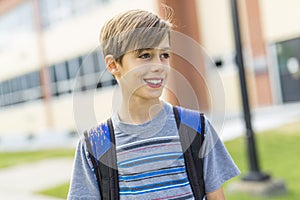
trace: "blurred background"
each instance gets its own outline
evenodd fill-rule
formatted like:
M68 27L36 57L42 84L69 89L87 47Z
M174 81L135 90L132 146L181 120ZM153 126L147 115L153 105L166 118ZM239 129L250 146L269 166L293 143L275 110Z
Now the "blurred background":
M213 90L225 92L224 100L210 98L208 94L201 96L209 102L203 106L207 109L212 105L224 104L226 113L222 139L230 140L243 134L243 126L241 122L242 109L238 71L235 61L235 48L230 4L230 0L198 0L182 3L178 1L150 0L133 1L129 0L0 0L0 148L1 152L37 150L56 148L74 148L78 139L73 110L73 91L81 92L83 96L92 92L95 96L96 118L100 121L104 120L111 112L110 106L113 89L116 83L110 75L104 72L105 66L98 47L98 40L100 28L107 19L119 12L130 9L137 8L148 10L157 13L162 13L161 2L174 7L175 17L186 16L190 24L184 24L177 17L177 30L189 35L199 43L214 62L216 66L204 65L204 77L207 82L214 82L216 68L223 83L223 87L217 87L213 84L207 86L208 91ZM279 0L238 0L244 58L250 105L254 114L254 124L257 131L276 127L282 124L296 121L300 119L300 12L300 1L296 0L283 1ZM193 16L186 14L192 9ZM67 166L71 165L69 160Z

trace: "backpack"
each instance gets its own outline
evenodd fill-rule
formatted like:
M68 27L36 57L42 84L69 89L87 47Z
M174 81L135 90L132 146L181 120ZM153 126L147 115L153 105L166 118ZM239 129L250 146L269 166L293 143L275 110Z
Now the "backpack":
M110 117L106 122L101 124L95 128L84 132L85 141L88 152L88 156L93 164L92 170L94 171L97 181L102 200L119 200L119 185L117 163L114 132L113 125ZM203 159L199 157L200 150L204 139L205 121L203 113L200 113L179 107L174 106L173 110L177 126L181 144L183 151L184 161L186 166L186 170L193 194L196 200L202 200L205 195L205 190L203 174ZM102 163L108 163L106 165Z

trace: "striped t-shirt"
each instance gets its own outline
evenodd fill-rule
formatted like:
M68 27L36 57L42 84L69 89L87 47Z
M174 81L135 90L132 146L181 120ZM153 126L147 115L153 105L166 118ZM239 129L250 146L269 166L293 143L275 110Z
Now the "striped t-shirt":
M126 124L119 121L115 115L113 121L115 132L117 156L117 160L119 176L120 199L194 199L193 195L186 172L181 144L180 143L178 132L174 118L173 112L170 106L166 104L161 112L149 122L139 125Z
M117 116L112 117L115 133L119 176L120 198L125 199L151 200L156 199L194 199L189 182L187 178L184 162L182 149L179 140L178 132L171 104L164 103L163 110L155 117L150 121L141 125L131 125L120 122ZM226 181L240 173L216 132L208 120L205 120L205 139L201 151L201 155L203 158L203 173L206 193L215 191ZM80 139L76 151L73 172L68 196L68 200L79 200L83 199L96 200L101 199L101 193L99 190L92 164L84 140Z

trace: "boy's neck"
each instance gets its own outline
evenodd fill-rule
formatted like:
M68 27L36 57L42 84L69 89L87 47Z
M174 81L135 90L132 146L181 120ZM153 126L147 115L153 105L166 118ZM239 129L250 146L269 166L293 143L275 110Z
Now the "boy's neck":
M163 104L159 99L151 100L136 99L132 99L129 101L123 101L121 108L119 111L118 116L119 114L119 119L123 122L131 124L141 124L151 120L152 119L161 111Z

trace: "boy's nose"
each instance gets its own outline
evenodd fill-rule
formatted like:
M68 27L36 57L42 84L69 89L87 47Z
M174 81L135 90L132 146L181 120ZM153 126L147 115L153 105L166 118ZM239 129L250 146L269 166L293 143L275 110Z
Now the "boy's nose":
M151 64L151 66L150 67L152 72L158 72L163 71L163 70L166 66L163 65L161 61L160 63L158 62Z
M162 71L164 68L166 64L159 56L156 56L151 65L151 71Z
M151 66L151 71L155 71L155 72L159 71L163 71L164 69L164 68L168 67L167 64L168 66L168 62L166 62L166 60L162 58L161 57L159 53L157 53L157 54L152 61Z

